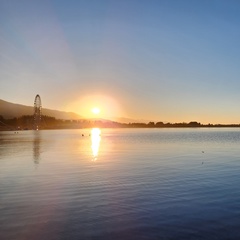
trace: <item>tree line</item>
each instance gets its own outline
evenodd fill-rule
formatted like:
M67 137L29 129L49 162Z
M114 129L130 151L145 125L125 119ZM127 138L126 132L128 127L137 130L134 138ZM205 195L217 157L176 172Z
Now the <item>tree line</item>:
M40 129L69 129L88 128L92 128L96 127L103 128L189 128L212 127L240 127L240 124L230 124L226 125L222 124L202 124L196 121L192 121L188 123L173 123L155 122L151 121L148 123L122 123L110 121L100 120L90 120L86 119L74 120L67 120L57 119L54 117L43 115L41 118L41 122ZM33 129L34 121L32 115L26 115L16 118L6 119L0 115L0 130L29 130Z

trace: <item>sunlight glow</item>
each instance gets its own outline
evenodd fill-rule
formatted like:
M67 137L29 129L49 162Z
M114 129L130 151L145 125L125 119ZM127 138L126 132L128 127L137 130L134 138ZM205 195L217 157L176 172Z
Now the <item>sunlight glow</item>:
M100 109L96 107L91 110L93 112L91 113L98 114L100 113Z
M72 102L68 104L65 110L68 111L73 112L71 111L78 113L81 117L86 118L92 118L93 116L94 115L102 118L112 120L112 118L120 116L124 116L125 114L122 110L116 98L110 96L98 94L93 94L89 95L83 95L79 98ZM93 111L95 108L100 110L94 110L94 112ZM95 111L100 113L94 113L95 112Z
M98 156L99 149L101 138L100 133L101 135L101 130L98 128L93 128L91 131L91 135L92 147L91 145L93 157L93 161L96 161Z

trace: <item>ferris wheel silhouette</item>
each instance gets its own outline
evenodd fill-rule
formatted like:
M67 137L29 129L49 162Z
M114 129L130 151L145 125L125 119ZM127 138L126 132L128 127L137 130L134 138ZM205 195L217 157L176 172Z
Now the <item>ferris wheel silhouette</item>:
M37 94L34 101L34 122L33 127L35 130L39 130L41 126L41 115L42 105L40 95Z

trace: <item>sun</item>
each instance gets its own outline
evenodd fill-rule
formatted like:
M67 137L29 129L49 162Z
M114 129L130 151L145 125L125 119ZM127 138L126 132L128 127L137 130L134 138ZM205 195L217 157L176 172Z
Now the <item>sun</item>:
M96 107L94 107L93 109L92 107L92 111L91 109L92 113L96 114L96 115L100 113L100 109Z

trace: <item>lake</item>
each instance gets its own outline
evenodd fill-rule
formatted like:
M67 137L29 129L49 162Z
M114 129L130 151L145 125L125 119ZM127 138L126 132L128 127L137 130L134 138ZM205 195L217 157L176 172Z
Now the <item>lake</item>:
M207 129L201 128L194 129L96 129L62 130L24 131L14 132L0 132L0 240L26 240L90 239L240 239L240 129L236 128Z

